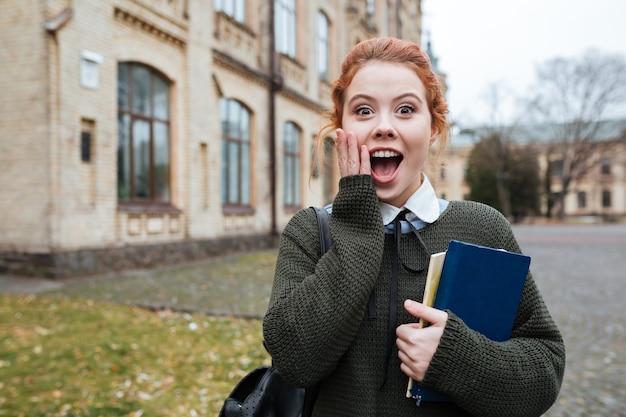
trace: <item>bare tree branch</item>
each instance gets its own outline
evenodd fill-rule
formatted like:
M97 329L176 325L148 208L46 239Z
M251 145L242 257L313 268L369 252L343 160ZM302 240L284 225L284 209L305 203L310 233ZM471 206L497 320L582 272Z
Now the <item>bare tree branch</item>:
M534 89L534 97L530 101L530 107L538 124L544 127L540 141L546 142L549 160L559 163L562 167L560 192L553 196L559 208L557 215L563 216L563 201L572 183L586 175L596 162L591 156L601 135L601 130L611 110L617 106L626 102L626 62L621 55L602 54L594 50L590 50L581 57L572 59L556 58L548 61L537 68L537 83ZM549 177L546 182L550 188Z

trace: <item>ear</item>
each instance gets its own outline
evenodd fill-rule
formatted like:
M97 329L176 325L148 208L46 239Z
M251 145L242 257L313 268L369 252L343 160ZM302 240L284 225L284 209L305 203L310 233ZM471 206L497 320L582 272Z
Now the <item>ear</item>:
M432 128L431 131L431 133L430 144L428 145L432 146L436 140L438 136L439 132L437 129Z

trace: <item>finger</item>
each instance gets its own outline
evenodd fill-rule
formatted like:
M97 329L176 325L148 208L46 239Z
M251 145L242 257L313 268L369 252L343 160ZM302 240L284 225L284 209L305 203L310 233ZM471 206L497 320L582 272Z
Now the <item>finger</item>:
M335 143L336 145L337 157L340 174L342 177L348 175L347 169L348 153L347 140L345 132L341 129L336 129L336 139Z
M401 361L400 366L400 370L408 377L418 382L422 382L422 380L418 379L417 375L408 365Z
M415 317L419 318L423 318L425 321L429 322L434 326L445 326L448 316L446 312L441 310L436 309L417 302L412 300L405 300L404 304L405 310Z
M407 324L397 328L397 335L396 344L398 348L398 354L401 364L401 368L404 373L419 381L422 380L438 346L443 329L431 326L427 329L410 328Z
M360 174L372 175L371 174L371 168L369 150L366 145L362 145L360 149L361 149L360 160Z
M348 161L348 175L354 175L359 174L360 170L360 154L358 146L357 140L353 132L347 132Z

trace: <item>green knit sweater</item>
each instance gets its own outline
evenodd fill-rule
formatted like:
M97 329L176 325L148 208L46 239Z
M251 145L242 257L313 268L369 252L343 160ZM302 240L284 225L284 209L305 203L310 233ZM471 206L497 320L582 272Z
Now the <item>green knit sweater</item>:
M339 192L334 200L330 226L333 246L321 259L317 221L313 209L304 209L295 214L283 231L271 297L263 328L266 345L279 372L294 385L308 387L322 381L320 393L315 404L314 416L400 417L405 416L539 416L556 401L564 371L565 357L563 341L530 274L527 279L510 341L496 343L471 330L451 311L440 343L423 382L451 396L454 402L422 402L418 408L413 400L405 397L408 378L401 371L394 340L389 368L385 373L393 236L385 233L375 190L370 175L355 175L340 179ZM491 207L473 202L451 202L438 220L419 231L431 253L445 251L451 238L519 253L519 248L507 220ZM404 299L422 300L429 257L413 233L402 235L399 253L400 261L409 268L399 267L397 325L418 321L406 312L402 306ZM375 319L368 312L368 302L371 291L375 291L376 309Z

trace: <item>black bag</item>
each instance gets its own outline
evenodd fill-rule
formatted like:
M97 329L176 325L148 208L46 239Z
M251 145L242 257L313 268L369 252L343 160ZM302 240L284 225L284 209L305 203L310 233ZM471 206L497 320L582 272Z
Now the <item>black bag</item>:
M247 375L239 382L225 402L219 416L224 417L302 417L305 390L291 386L282 378L274 367L265 366L256 369Z
M319 384L308 389L294 387L284 380L273 366L264 366L254 370L244 377L236 386L226 400L220 412L218 417L311 417L313 406L319 390ZM322 208L315 208L319 227L321 251L322 256L332 244L328 230L328 213Z

